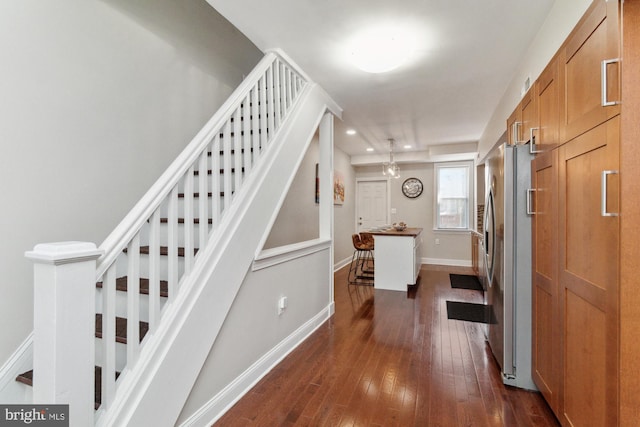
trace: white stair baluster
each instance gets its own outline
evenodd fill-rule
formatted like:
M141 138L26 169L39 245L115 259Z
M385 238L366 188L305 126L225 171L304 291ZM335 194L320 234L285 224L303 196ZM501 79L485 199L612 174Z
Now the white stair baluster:
M116 264L114 263L107 271L103 277L102 294L102 354L101 381L101 407L106 410L111 407L114 397L116 389L116 333L115 329L116 307Z
M281 105L282 95L281 91L280 66L280 61L276 60L273 67L274 71L274 100L275 122L275 131L280 127L281 119Z
M217 132L210 147L211 155L211 191L212 195L211 199L212 219L212 229L215 229L219 223L220 219L220 153L221 149L220 144L220 137L218 132Z
M177 186L172 189L169 197L168 206L168 293L169 300L174 299L178 290L179 273L178 264L178 188Z
M208 150L205 149L200 156L199 165L199 171L207 171L207 174L200 172L198 186L199 197L198 201L199 210L198 214L199 220L198 228L199 236L198 248L203 249L206 245L208 233L208 206L207 199L209 191L207 187L208 179L208 169L207 165L208 155ZM212 169L211 174L213 175L214 171Z
M243 164L244 170L241 172L243 177L250 173L252 164L251 161L251 143L252 139L251 130L251 125L253 121L251 105L251 91L246 97L244 103L244 107L242 112L243 116L243 140L242 144L244 152L243 159Z
M255 164L259 155L260 135L260 126L261 122L260 113L259 101L260 91L259 84L257 84L251 92L252 98L251 114L252 118L251 122L252 124L251 128L252 130L252 140L251 144L252 150L252 164Z
M226 122L222 138L223 156L223 171L222 178L224 182L224 200L223 213L226 212L230 205L232 200L232 181L231 170L232 166L231 157L232 142L231 133L231 121Z
M260 111L260 148L258 154L258 156L266 146L268 137L268 107L267 103L268 87L267 88L269 71L267 69L267 73L260 79L260 103L259 107Z
M237 192L241 186L242 178L242 137L241 114L241 107L238 107L234 114L234 135L233 140L234 162L234 191Z
M160 211L158 208L150 218L149 233L149 325L150 331L155 331L160 321L160 257Z
M127 280L127 364L131 367L137 360L139 353L139 316L140 273L140 235L138 232L128 245L127 252L128 267Z
M184 228L183 226L184 232L184 263L185 267L184 274L190 274L193 264L194 240L194 183L195 167L192 165L185 176L184 187L185 192L183 201L184 203ZM201 171L198 174L206 174L207 170Z

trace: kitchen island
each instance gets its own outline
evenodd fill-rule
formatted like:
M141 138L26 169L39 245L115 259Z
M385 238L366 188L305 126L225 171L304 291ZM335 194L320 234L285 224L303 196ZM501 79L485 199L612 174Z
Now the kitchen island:
M374 288L379 289L406 291L408 285L415 285L419 274L421 264L422 228L410 228L400 231L391 228L384 230L374 230L369 232L374 235L375 245L375 259Z

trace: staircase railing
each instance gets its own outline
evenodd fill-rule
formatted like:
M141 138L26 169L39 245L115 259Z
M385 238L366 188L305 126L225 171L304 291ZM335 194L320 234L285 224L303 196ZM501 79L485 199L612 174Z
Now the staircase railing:
M96 261L96 280L99 291L96 298L96 336L103 338L96 345L96 363L101 366L101 385L96 384L96 395L101 395L100 409L108 410L114 401L118 384L136 364L146 338L157 331L162 320L163 310L175 300L181 291L181 285L189 275L198 259L198 251L205 248L214 232L242 189L243 183L276 133L305 86L310 80L279 53L269 52L178 157L95 252L103 254ZM126 290L125 309L118 308L117 290ZM116 329L125 329L126 355L116 347L124 341ZM148 298L148 304L141 304L141 298Z
M140 279L147 275L149 298L148 333L154 333L161 319L161 289L166 288L169 304L179 291L181 280L190 273L196 260L198 248L204 248L210 235L227 211L247 176L279 127L307 80L275 53L268 53L228 100L99 248L106 253L97 262L97 281L102 283L102 298L104 307L115 307L116 281L126 273L127 281L127 367L134 365L142 346L139 323L139 311ZM107 410L115 394L116 370L115 350L116 334L116 310L102 314L102 360L107 362L102 368L102 404ZM160 229L163 223L167 224L166 241L162 241ZM141 263L141 253L148 253L148 263ZM147 245L140 243L146 239Z

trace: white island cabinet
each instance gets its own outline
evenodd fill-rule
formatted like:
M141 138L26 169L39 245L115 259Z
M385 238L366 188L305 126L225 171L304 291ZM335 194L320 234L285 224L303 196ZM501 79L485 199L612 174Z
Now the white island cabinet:
M407 286L416 284L421 264L422 228L407 228L403 231L389 230L372 232L375 240L375 259L374 288L379 289L402 291L407 291Z

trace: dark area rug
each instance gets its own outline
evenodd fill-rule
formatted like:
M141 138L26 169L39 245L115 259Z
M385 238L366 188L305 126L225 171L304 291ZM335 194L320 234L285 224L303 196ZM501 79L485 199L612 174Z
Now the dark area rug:
M450 279L451 287L454 288L467 289L474 290L483 291L482 285L476 276L472 275L468 275L450 274Z
M491 307L483 304L472 303L451 301L446 301L448 318L450 319L467 321L481 323L495 323L495 319L492 312Z

